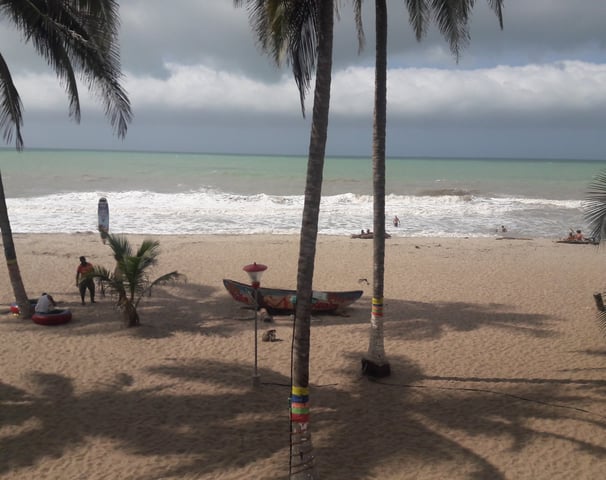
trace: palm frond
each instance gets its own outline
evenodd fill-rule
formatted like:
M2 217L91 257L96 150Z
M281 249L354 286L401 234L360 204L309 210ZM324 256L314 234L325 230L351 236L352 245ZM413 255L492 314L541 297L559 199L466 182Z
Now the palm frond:
M468 45L470 40L469 25L471 11L476 0L406 0L406 4L409 15L409 22L415 33L416 39L420 41L426 35L430 22L434 19L440 32L448 42L450 49L458 62L462 49ZM501 29L503 29L503 0L487 0L491 9L495 12Z
M153 240L149 239L145 239L140 246L135 256L148 258L154 262L148 265L152 265L156 263L157 256L159 255L159 247L160 245L158 241Z
M600 328L604 336L606 337L606 311L598 311L598 312L596 317Z
M309 90L311 85L311 81L316 68L316 51L319 40L318 35L317 20L318 8L316 1L308 0L303 0L296 2L297 7L290 8L288 19L288 60L290 64L296 84L299 90L301 107L303 115L305 115L304 101L306 94Z
M597 242L601 243L602 239L606 238L606 170L597 174L593 179L586 195L586 199L583 205L585 219L587 221L590 233L589 234Z
M100 266L96 266L83 278L96 280L103 285L103 288L109 291L113 295L121 297L125 295L125 284L122 277L117 276L104 267Z
M494 11L497 16L499 23L500 28L502 29L504 28L503 17L503 4L504 0L487 0L491 9Z
M23 141L21 133L21 128L23 124L22 105L20 97L16 88L12 80L12 76L3 56L0 53L0 128L4 139L7 143L11 143L14 134L17 151L23 149Z
M65 1L29 0L5 1L0 4L0 13L11 21L23 35L26 42L31 42L34 47L53 69L65 87L69 100L69 113L78 123L80 119L80 105L75 70L80 71L90 90L99 93L105 105L105 113L118 136L123 137L132 118L132 114L127 94L120 84L121 75L117 37L118 33L118 3L114 0L73 0Z
M358 53L361 53L364 47L365 43L365 36L363 28L362 13L362 0L353 0L354 14L356 29L358 37Z
M294 78L299 91L302 112L305 117L304 99L311 85L311 81L316 67L316 50L318 42L317 18L318 10L318 0L234 0L234 6L239 7L246 4L249 16L249 21L257 37L257 41L261 49L269 54L278 65L282 64L284 60L291 66Z
M107 233L105 237L114 255L114 258L118 261L122 258L132 255L132 248L128 240L125 236L121 235L115 235Z
M163 275L154 280L150 285L150 287L158 285L162 285L178 281L184 281L187 277L177 271L174 271Z
M86 277L84 278L97 278L105 280L110 280L113 276L112 272L110 272L107 268L100 266L94 266L92 270L84 276Z
M426 0L406 0L406 4L409 15L409 22L415 33L415 36L418 42L426 35L427 29L431 19L429 6Z
M143 265L143 258L134 256L126 257L119 262L119 266L126 286L125 287L131 299L133 299L137 296L141 296L145 291L149 282L147 274Z
M147 284L145 289L137 299L135 303L135 307L140 302L144 295L151 296L152 289L156 286L165 285L173 283L180 281L186 281L187 277L177 271L174 271L163 275L157 278L153 281Z
M469 27L469 17L471 8L473 5L473 0L432 0L433 14L439 30L448 42L451 51L458 61L461 50L468 45L470 40Z

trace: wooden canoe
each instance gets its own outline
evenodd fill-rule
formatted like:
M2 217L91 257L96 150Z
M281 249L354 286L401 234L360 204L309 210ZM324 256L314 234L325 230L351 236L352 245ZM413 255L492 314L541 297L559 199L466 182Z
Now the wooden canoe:
M370 233L351 234L350 238L355 239L373 239L374 237L374 233L370 232ZM385 234L385 238L387 239L392 238L390 234L386 232Z
M597 245L600 243L593 240L594 239L576 240L571 240L565 239L563 240L559 240L555 242L558 243L570 244L579 245Z
M330 292L320 291L314 291L312 299L312 312L332 313L353 303L359 299L363 293L362 289L353 291ZM292 313L295 308L293 300L296 295L296 291L292 290L261 287L258 290L258 304L259 308L266 308L271 314L284 313ZM234 300L249 306L254 306L254 290L251 285L242 283L228 279L224 279L223 284Z

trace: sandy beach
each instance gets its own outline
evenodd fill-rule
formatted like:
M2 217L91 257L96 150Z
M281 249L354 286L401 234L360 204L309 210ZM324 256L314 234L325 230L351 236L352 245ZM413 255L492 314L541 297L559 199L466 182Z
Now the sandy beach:
M318 290L365 290L362 298L340 315L323 315L312 318L310 376L311 424L317 468L324 480L460 479L598 479L606 475L606 340L596 320L593 292L606 288L606 252L593 246L560 244L550 240L395 238L387 239L385 286L385 345L393 375L376 383L361 375L360 361L368 346L371 288L359 279L372 280L372 241L322 235L318 242L314 288ZM258 342L258 366L262 384L253 390L254 330L250 312L234 301L222 286L223 277L248 282L243 266L254 261L268 265L263 286L295 288L298 253L298 236L158 236L162 250L157 275L176 269L187 276L187 283L159 288L140 304L141 327L125 329L110 297L97 296L98 303L81 305L74 279L80 254L93 263L113 268L111 252L95 233L14 235L20 268L28 292L33 298L46 290L74 315L66 326L44 327L11 315L7 307L14 300L4 260L0 264L0 479L137 479L285 479L288 473L289 445L288 405L292 327L290 316L277 316L259 329L275 328L280 342ZM145 236L128 236L136 246Z

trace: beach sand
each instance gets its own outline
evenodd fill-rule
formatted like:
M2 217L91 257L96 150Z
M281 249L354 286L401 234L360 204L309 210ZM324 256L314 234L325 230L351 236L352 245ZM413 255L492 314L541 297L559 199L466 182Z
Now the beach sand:
M364 277L372 284L372 240L322 236L318 241L314 288L318 290L364 289L363 297L341 315L312 318L310 370L311 428L318 472L323 479L534 479L597 479L606 476L606 340L598 325L592 293L605 287L606 252L593 246L558 244L549 240L393 238L386 241L385 303L385 347L393 374L376 383L361 375L360 360L368 348L371 286L358 283ZM4 261L0 262L0 352L0 479L287 479L289 454L288 402L291 358L292 322L289 316L276 316L272 324L259 324L259 339L264 328L275 328L280 342L258 342L258 370L262 384L253 390L254 326L250 312L230 298L222 285L223 277L248 282L243 266L254 261L268 265L261 284L272 287L295 288L299 238L295 236L162 236L158 275L175 269L188 276L188 283L159 288L140 304L141 327L124 329L109 296L82 307L74 280L80 254L93 263L113 268L112 255L96 233L67 235L41 234L14 235L19 262L26 288L33 298L46 290L74 314L71 324L47 328L8 314L8 304L14 300ZM144 236L128 236L137 247Z

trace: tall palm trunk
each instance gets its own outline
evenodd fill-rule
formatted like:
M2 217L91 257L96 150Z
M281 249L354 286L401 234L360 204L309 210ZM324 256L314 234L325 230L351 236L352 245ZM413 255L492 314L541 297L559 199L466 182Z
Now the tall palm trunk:
M14 295L19 308L21 317L26 318L30 318L32 314L30 305L20 272L17 260L15 248L8 213L2 179L0 171L0 228L2 235L2 239L7 267Z
M390 375L390 366L386 358L384 346L384 326L383 313L384 291L385 237L385 164L386 118L387 50L387 13L386 0L376 0L376 53L373 137L373 227L374 231L373 244L373 293L371 313L369 346L366 358L362 358L362 370L364 374L375 377L384 377Z
M307 172L298 264L296 318L294 337L293 370L291 401L291 445L290 478L296 480L318 478L313 459L313 450L309 420L309 370L311 306L312 289L324 162L328 125L332 62L333 22L333 0L319 1L318 14L318 57Z

